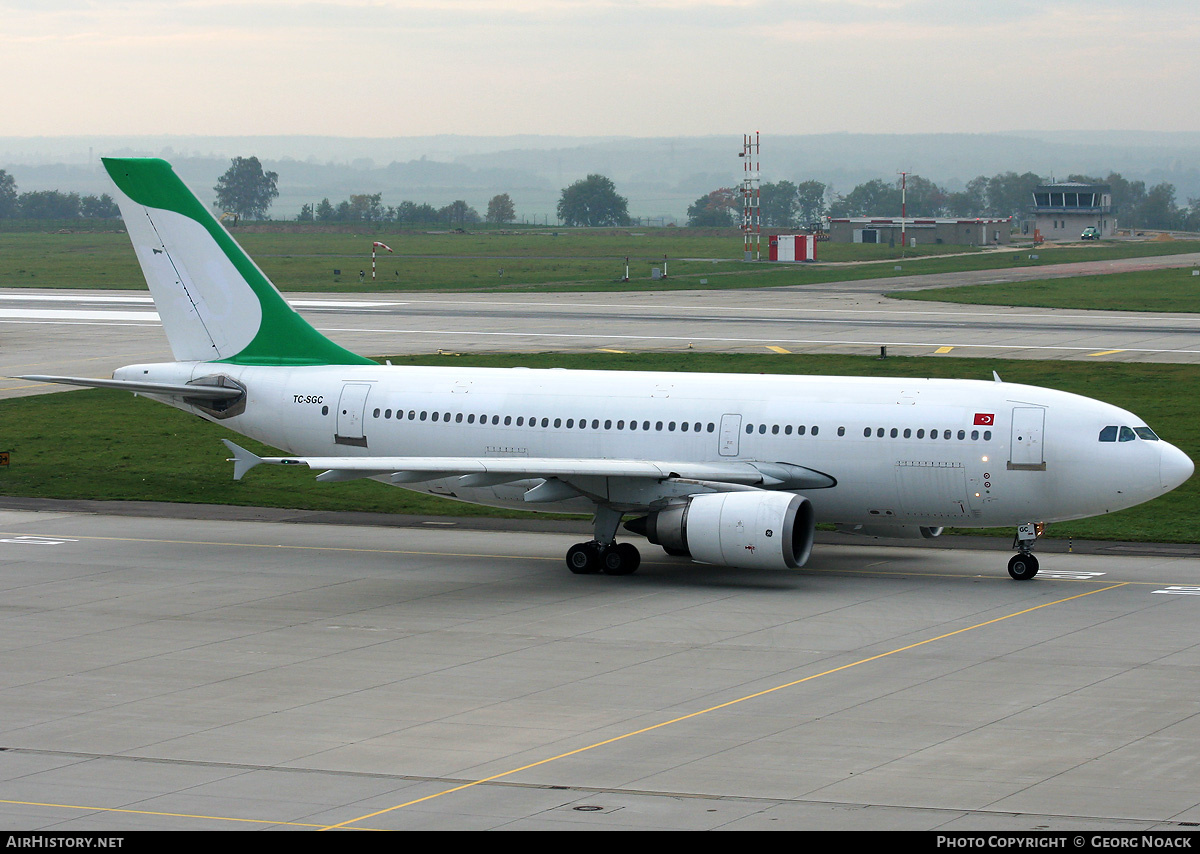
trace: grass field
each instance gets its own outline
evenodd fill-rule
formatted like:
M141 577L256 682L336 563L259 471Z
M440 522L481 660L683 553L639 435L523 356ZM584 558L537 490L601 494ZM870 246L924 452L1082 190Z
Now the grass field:
M427 514L511 516L515 514L438 499L366 481L332 484L316 483L311 472L263 466L236 483L219 438L237 438L220 427L156 403L117 392L87 390L0 401L0 450L11 451L11 465L0 471L0 494L60 498L168 501ZM538 354L446 357L393 356L392 363L501 367L512 366L604 369L948 377L989 379L995 369L1006 379L1067 390L1108 401L1138 413L1154 430L1196 459L1200 456L1200 421L1194 417L1194 402L1200 392L1200 366L1112 363L1101 366L1086 363L922 358L894 358L882 361L870 357L684 353L680 354L594 354ZM1150 504L1095 519L1052 525L1050 537L1200 543L1200 477ZM252 441L236 439L254 451L268 450Z
M941 288L890 294L896 298L974 304L1154 312L1200 312L1200 276L1193 276L1191 268L1169 269L1051 279L1031 282L1003 283L952 288Z
M935 246L904 250L880 245L820 244L818 265L775 265L743 262L740 233L669 228L665 229L480 231L464 233L333 233L318 231L238 231L235 235L278 287L286 292L496 291L602 291L791 286L892 276L1002 268L1047 266L1059 263L1200 251L1200 242L1102 244L1097 246L981 251L969 247ZM0 232L0 287L144 289L144 282L125 234L95 232L62 233ZM370 280L371 241L382 240L396 251L378 258L378 279ZM651 267L661 267L666 255L668 280L651 280ZM630 258L631 282L622 282L625 256Z

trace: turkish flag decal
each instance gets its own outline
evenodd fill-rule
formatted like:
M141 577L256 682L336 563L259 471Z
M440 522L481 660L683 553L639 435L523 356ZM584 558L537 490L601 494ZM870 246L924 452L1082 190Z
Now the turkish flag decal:
M974 425L990 426L994 425L994 414L990 413L975 413L974 418Z

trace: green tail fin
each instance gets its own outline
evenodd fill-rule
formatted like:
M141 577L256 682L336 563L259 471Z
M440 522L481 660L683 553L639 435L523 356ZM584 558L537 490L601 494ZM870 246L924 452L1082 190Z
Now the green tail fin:
M374 364L370 360L346 350L318 332L286 303L281 294L227 231L181 181L166 161L148 158L104 158L103 163L118 190L116 199L177 361L218 361L244 365L293 365Z

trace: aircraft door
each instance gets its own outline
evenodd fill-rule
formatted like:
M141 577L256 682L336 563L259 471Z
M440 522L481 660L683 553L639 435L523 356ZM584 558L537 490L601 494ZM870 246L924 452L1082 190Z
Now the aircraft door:
M720 428L719 452L720 456L736 456L739 452L741 424L741 416L737 414L726 414L722 416Z
M335 443L340 444L367 447L367 441L364 431L364 419L367 399L371 386L367 383L345 383L338 404L336 423Z
M1015 407L1012 411L1012 419L1009 470L1045 470L1046 466L1043 453L1043 440L1045 409L1041 407Z

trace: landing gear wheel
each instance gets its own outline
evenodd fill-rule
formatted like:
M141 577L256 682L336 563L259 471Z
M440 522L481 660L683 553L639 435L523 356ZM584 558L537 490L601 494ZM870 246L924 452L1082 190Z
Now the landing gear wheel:
M640 554L636 547L628 543L622 543L612 545L603 551L601 558L604 573L610 575L628 575L636 571L640 565Z
M1011 577L1015 580L1022 581L1029 580L1035 577L1039 570L1039 563L1036 557L1031 554L1022 555L1018 554L1011 559L1008 565L1008 571Z
M577 574L594 574L601 571L600 550L597 543L592 542L576 544L569 549L566 556L566 563L571 572Z

